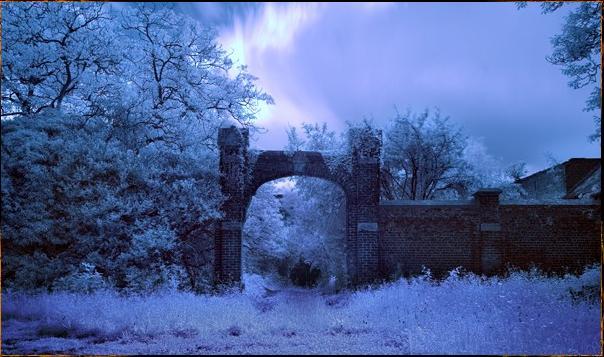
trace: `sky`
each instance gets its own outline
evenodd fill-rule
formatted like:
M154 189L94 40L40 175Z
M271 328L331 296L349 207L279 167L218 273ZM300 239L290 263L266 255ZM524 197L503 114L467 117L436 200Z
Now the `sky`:
M265 134L257 135L250 146L261 149L283 149L287 141L286 128L304 123L326 122L332 130L344 131L347 123L369 118L378 126L386 128L398 109L416 112L437 108L453 122L463 127L465 134L484 146L486 152L505 165L526 161L529 173L546 168L554 161L562 162L572 157L600 157L600 143L590 143L587 137L594 132L593 114L582 110L590 88L575 90L567 86L568 78L561 73L561 68L545 61L552 50L550 38L559 33L570 5L550 14L543 15L536 3L518 11L514 2L492 3L232 3L179 3L178 9L217 29L221 45L229 51L235 63L247 65L250 73L258 77L257 85L274 97L275 105L264 106L258 116L258 124L267 130Z

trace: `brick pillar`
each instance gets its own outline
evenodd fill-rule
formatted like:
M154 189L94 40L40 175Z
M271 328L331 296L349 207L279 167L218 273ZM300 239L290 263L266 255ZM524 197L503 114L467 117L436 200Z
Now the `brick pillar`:
M475 270L489 275L500 272L503 268L503 238L501 228L499 210L499 197L502 191L499 189L485 188L478 191L474 194L475 200L479 211L480 221L478 229L478 235L479 239L475 246L473 259Z
M354 286L357 282L356 274L357 268L357 251L356 240L358 216L355 193L346 196L347 203L346 238L346 245L347 273L350 280L349 283Z
M370 282L379 277L379 256L378 241L379 237L378 222L378 210L380 191L379 181L380 167L381 131L367 128L356 128L349 131L349 141L352 163L352 178L354 190L348 204L349 254L356 252L353 257L353 263L354 271L352 275L353 284L361 284Z
M222 206L224 217L220 225L216 236L215 259L215 279L217 284L238 285L241 280L241 249L242 229L244 217L244 192L247 176L247 152L249 141L248 129L232 127L226 128L221 128L218 137L218 143L220 151L220 182L222 193L227 197Z

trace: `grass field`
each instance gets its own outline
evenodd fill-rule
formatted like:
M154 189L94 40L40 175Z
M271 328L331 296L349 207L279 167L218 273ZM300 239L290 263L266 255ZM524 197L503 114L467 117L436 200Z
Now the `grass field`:
M600 354L600 265L590 268L580 277L545 278L535 273L514 273L505 279L485 279L471 275L462 277L454 273L445 281L437 283L424 276L408 280L401 280L372 289L328 294L324 291L289 288L266 290L267 280L258 276L246 276L246 291L212 296L202 296L181 292L164 292L146 296L122 296L108 291L85 294L60 293L28 295L5 291L2 301L2 354L32 354L57 353L80 354L243 354L327 353L438 354Z

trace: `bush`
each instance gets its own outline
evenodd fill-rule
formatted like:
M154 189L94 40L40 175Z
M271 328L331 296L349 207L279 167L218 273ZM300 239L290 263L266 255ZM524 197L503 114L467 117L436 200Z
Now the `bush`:
M212 264L210 259L201 259L193 268L182 258L187 253L209 256L214 252L191 246L190 241L202 239L192 227L202 227L220 215L218 209L221 198L217 175L213 174L215 155L202 160L194 147L181 152L157 144L135 152L111 135L112 130L104 120L84 120L55 110L47 110L35 116L2 121L2 159L1 164L2 216L0 222L2 233L2 287L29 290L76 290L93 291L106 283L118 289L144 291L176 285L187 290L200 291L199 277L193 274ZM212 245L211 236L204 245Z
M299 261L295 264L290 272L290 279L294 285L310 288L311 287L315 287L321 274L321 270L316 267L312 267L312 264L304 260L303 257L300 257Z
M109 287L109 285L105 280L95 269L94 265L87 263L82 263L79 270L59 279L54 283L53 288L56 290L85 293L89 293Z

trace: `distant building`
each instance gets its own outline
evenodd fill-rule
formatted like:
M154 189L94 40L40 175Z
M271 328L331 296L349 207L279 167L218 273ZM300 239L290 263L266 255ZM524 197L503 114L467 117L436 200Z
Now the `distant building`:
M565 162L517 180L515 182L521 185L527 193L527 198L534 199L557 199L562 198L567 199L590 198L600 199L601 195L601 159L597 158L572 158Z

